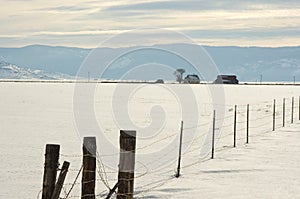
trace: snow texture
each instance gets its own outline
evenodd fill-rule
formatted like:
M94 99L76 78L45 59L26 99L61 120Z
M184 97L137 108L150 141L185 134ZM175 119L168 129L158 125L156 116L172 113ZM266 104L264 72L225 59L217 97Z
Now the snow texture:
M300 141L298 113L300 91L298 86L229 85L224 86L225 98L222 104L212 105L208 87L204 85L172 85L168 85L122 84L121 88L126 91L134 91L126 100L132 124L126 124L117 117L112 107L122 102L122 93L115 93L119 84L98 84L95 94L95 114L100 126L111 145L118 147L119 129L130 129L136 126L143 128L151 125L157 112L150 110L155 106L160 106L165 112L164 126L156 134L147 137L142 130L137 132L137 154L141 154L136 161L135 198L300 198ZM71 186L81 166L81 148L82 132L79 132L74 119L74 89L78 85L71 83L15 83L1 82L0 87L1 94L0 113L1 132L0 137L0 198L23 199L41 198L42 179L44 162L44 150L47 143L57 143L61 145L60 164L65 160L72 162L64 187L67 191ZM105 156L103 147L98 143L98 152L104 165L106 176L102 173L103 180L97 175L97 194L101 193L97 198L103 197L109 192L102 181L107 182L111 188L117 181L117 172L110 164L118 161L118 153L109 153L110 159ZM179 133L181 118L184 122L184 145L181 174L179 178L174 177L177 164L177 158L172 158L167 154L160 157L150 155L156 151L159 151L174 140L178 143L178 137L173 135ZM182 117L181 113L183 108L170 90L177 91L188 87L194 91L199 111L199 120L196 125L191 123L191 116ZM217 118L216 129L218 133L216 144L215 159L211 160L209 156L201 157L206 138L211 137L212 108L217 109ZM233 107L238 104L237 131L237 148L232 148L232 135ZM250 104L250 143L245 145L245 122L246 104ZM272 100L276 98L276 131L272 132ZM282 127L282 97L286 97L286 127ZM80 198L80 177L70 195L73 198ZM291 124L291 99L295 96L294 124ZM194 140L187 140L188 134L195 132ZM222 117L218 115L220 109L224 109L226 113ZM178 145L171 146L177 155ZM165 159L169 161L164 165L157 165ZM143 159L143 154L149 154L149 159ZM160 166L158 170L154 169L153 165ZM112 103L114 96L117 104ZM85 84L86 88L94 84ZM65 196L64 190L61 196Z

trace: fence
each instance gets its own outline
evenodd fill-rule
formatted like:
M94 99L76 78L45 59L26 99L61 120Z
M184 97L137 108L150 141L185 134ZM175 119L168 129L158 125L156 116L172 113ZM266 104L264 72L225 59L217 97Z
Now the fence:
M108 156L118 158L119 154L99 154L96 149L96 142L95 138L84 138L83 155L77 155L63 154L59 153L59 146L51 145L47 145L46 151L44 177L42 197L52 199L61 197L65 199L70 198L109 198L116 193L117 199L124 198L142 197L147 192L154 190L173 179L180 177L182 170L212 159L219 155L220 150L221 151L250 144L253 138L270 133L276 133L277 129L285 127L289 124L293 124L296 118L296 112L300 121L300 96L295 104L295 97L269 101L257 104L235 105L219 105L226 110L224 115L218 115L218 110L212 110L210 114L203 116L207 118L194 126L185 126L184 120L180 122L178 130L173 133L145 145L141 146L135 147L135 132L120 131L120 148L119 171L108 167L103 164L102 159ZM179 138L178 142L171 148L159 157L147 163L139 162L135 162L135 155L149 148L154 147L177 137ZM154 165L163 159L168 157L174 150L178 151L178 159L170 163L168 167L156 170L149 170L152 163ZM72 159L71 164L72 168L69 168L69 162L65 162L62 168L58 180L56 181L56 172L58 169L58 156L65 158ZM185 140L185 134L194 129L197 132L191 140ZM67 172L73 180L71 182L63 183ZM133 172L126 171L122 165L128 165L128 159L131 160L129 170ZM72 166L72 162L76 162L77 165ZM82 159L82 166L78 163ZM83 174L80 182L80 174ZM185 145L189 146L184 150ZM136 185L134 190L134 180Z

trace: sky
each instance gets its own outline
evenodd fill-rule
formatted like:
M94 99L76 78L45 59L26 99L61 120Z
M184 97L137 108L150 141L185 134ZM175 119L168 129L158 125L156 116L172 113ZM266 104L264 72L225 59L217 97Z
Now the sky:
M0 47L18 47L36 44L63 46L69 46L89 48L97 47L99 43L116 35L143 28L160 28L165 30L178 32L187 36L198 44L216 46L265 46L269 47L290 46L300 46L300 0L294 0L180 0L137 0L133 1L123 0L88 0L84 1L74 0L0 0ZM164 43L164 37L158 39L160 43Z

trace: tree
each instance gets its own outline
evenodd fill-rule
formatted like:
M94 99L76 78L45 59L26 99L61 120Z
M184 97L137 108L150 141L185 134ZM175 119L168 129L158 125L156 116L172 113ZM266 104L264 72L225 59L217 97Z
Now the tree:
M185 69L179 68L181 69L176 69L176 72L175 70L174 74L176 77L176 82L177 80L180 84L183 80L183 73L185 73Z

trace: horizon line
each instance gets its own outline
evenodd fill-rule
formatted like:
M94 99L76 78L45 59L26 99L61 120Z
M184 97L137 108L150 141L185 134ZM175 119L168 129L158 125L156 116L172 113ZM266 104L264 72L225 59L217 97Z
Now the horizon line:
M0 48L20 49L23 48L36 46L53 47L57 47L74 48L90 50L90 49L103 48L109 48L113 49L122 48L139 47L143 46L147 47L148 46L167 45L197 45L203 47L229 47L248 48L295 48L300 47L300 45L292 45L274 46L262 46L256 45L250 46L244 45L246 46L240 45L202 45L198 44L182 43L166 43L147 45L137 45L129 46L123 47L125 46L113 47L104 46L100 47L84 47L78 46L60 45L43 44L39 44L38 43L34 44L31 44L27 45L10 47L4 46L0 46Z

